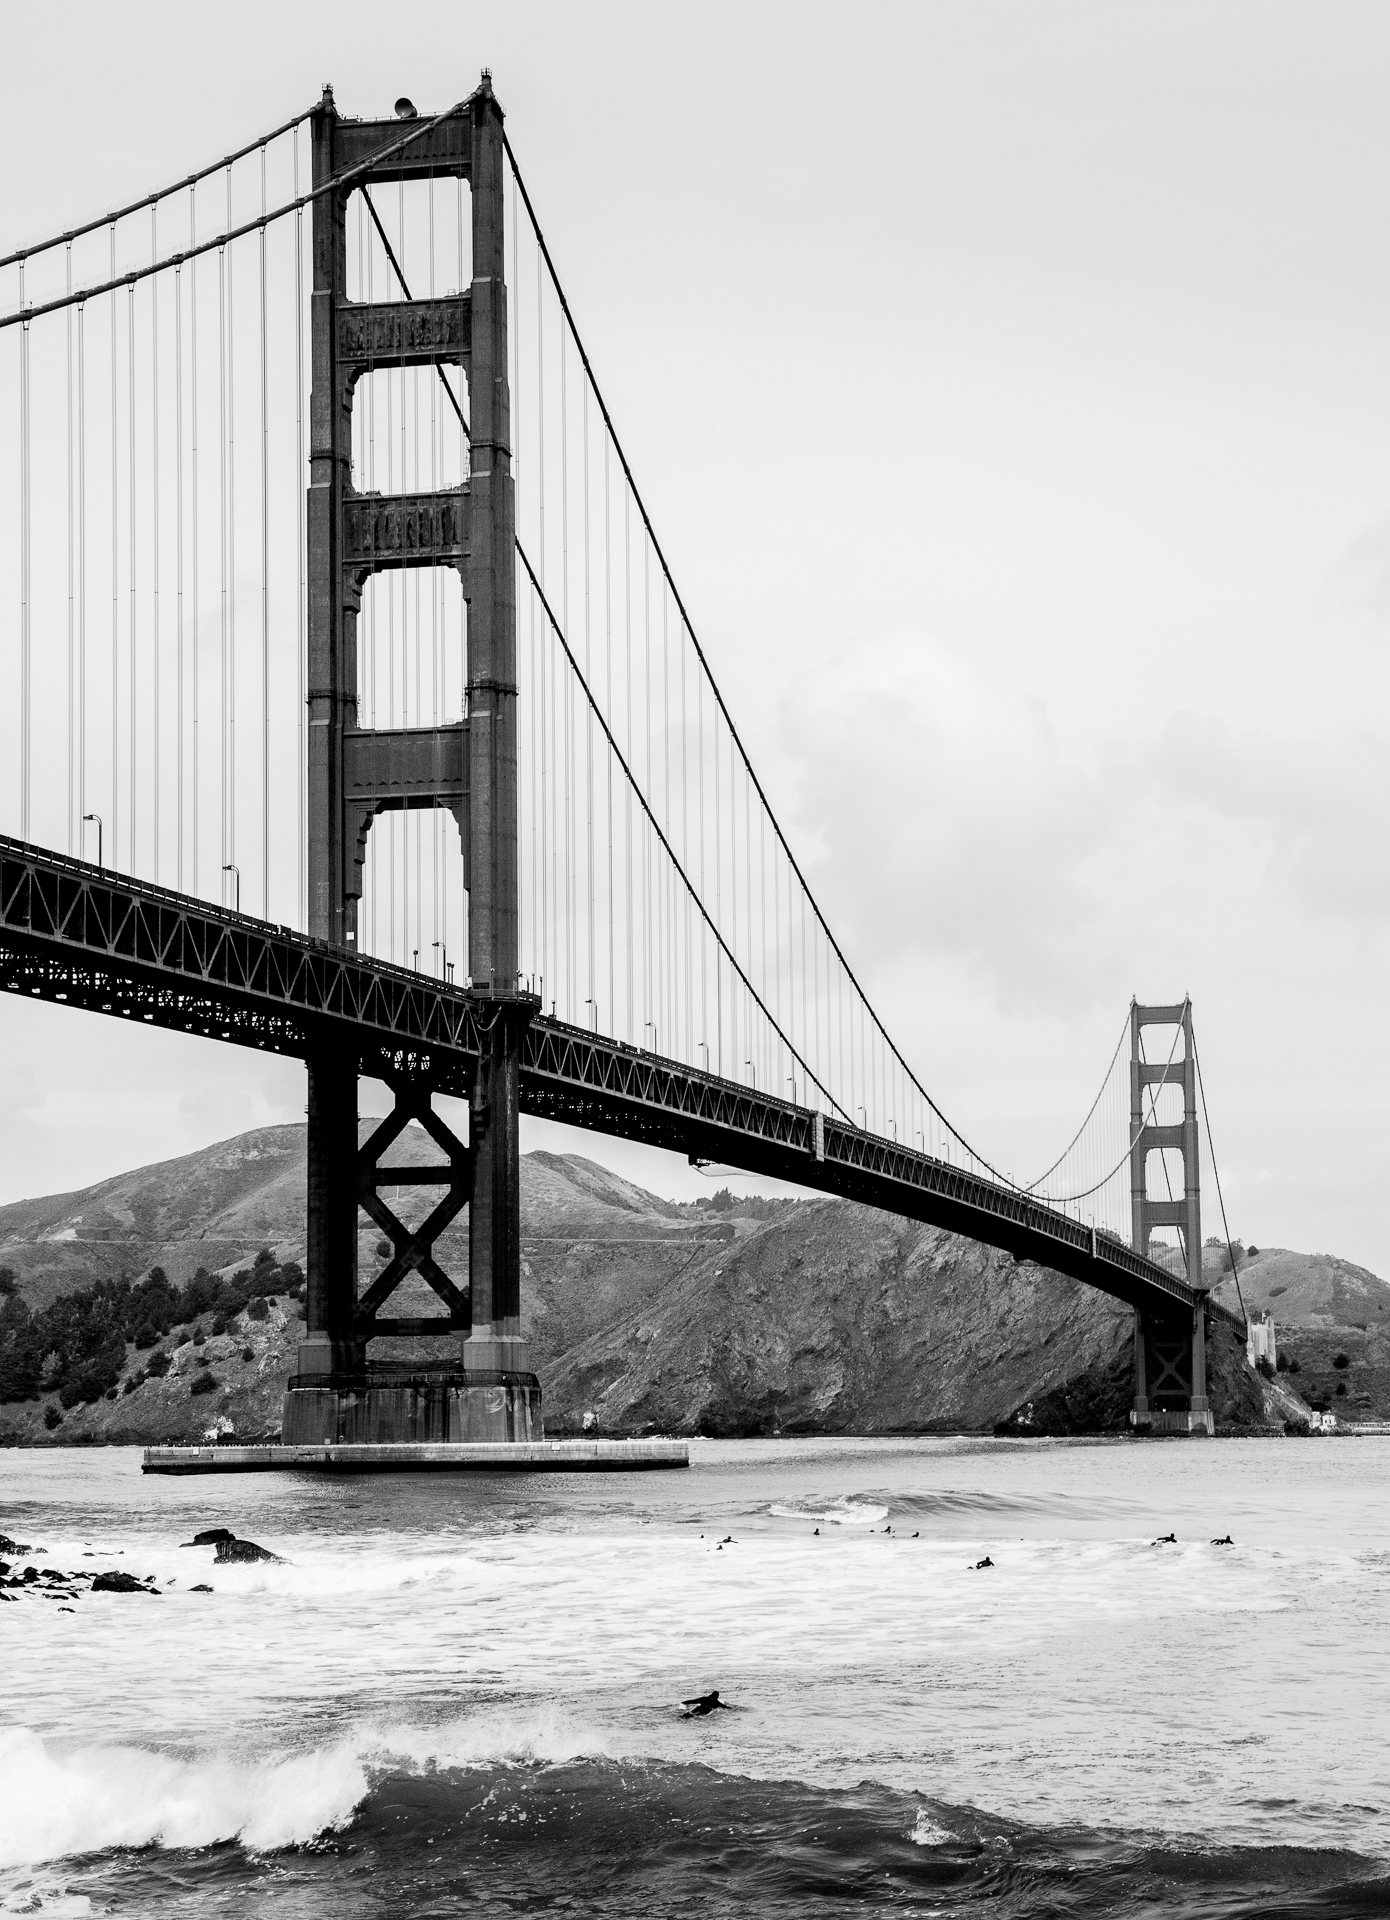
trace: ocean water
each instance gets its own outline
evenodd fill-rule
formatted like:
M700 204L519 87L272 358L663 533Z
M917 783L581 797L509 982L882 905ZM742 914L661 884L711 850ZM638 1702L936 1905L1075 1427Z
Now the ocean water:
M0 1912L317 1916L839 1914L875 1908L911 1916L1390 1914L1390 1439L1293 1442L752 1441L692 1443L689 1472L628 1476L142 1479L134 1449L0 1453L0 1526L46 1567L152 1575L159 1595L25 1593L0 1608ZM226 1566L180 1542L219 1524L276 1551L284 1563ZM679 1701L717 1686L733 1711L682 1719Z

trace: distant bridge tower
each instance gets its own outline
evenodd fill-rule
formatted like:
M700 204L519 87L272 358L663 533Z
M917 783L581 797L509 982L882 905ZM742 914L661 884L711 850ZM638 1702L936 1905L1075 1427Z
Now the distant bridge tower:
M1191 1311L1178 1310L1169 1318L1135 1309L1135 1397L1132 1422L1138 1428L1154 1431L1213 1432L1213 1421L1206 1389L1206 1283L1203 1277L1199 1179L1200 1149L1197 1113L1197 1088L1191 1000L1176 1005L1146 1006L1131 1002L1131 1077L1130 1178L1133 1247L1142 1257L1152 1258L1150 1243L1153 1228L1170 1225L1180 1230L1188 1284L1199 1296ZM1152 1196L1149 1189L1150 1155L1163 1150L1181 1155L1182 1189ZM1141 1032L1150 1026L1181 1028L1181 1055L1156 1063L1143 1059ZM1183 1120L1160 1124L1155 1118L1158 1097L1149 1090L1165 1086L1182 1088Z
M505 279L502 115L487 75L463 108L408 140L411 122L343 120L327 88L313 121L313 206L312 381L308 548L308 823L309 933L333 947L355 950L365 848L373 820L387 808L447 808L461 832L468 903L468 987L487 1037L470 1100L470 1142L462 1146L432 1111L429 1054L365 1060L354 1043L329 1033L309 1058L307 1331L285 1407L285 1441L525 1438L540 1432L540 1395L520 1336L519 1049L536 1001L518 991L518 869L514 531ZM455 725L369 730L359 726L358 617L367 580L385 569L452 566L460 573L467 610L467 717ZM353 303L346 298L346 215L350 192L387 183L453 177L469 181L472 213L472 287L442 299ZM469 394L470 472L462 487L442 492L361 495L353 486L351 432L356 383L375 368L459 365ZM448 1191L419 1229L408 1229L379 1198L379 1187L402 1184L378 1163L410 1119L419 1119L448 1157L435 1183ZM367 1368L367 1342L375 1336L455 1335L455 1351L439 1364ZM362 1069L387 1078L397 1109L358 1152L357 1080ZM444 1274L432 1253L439 1234L466 1204L470 1210L468 1291ZM378 1311L409 1274L418 1272L444 1303L445 1314L390 1320ZM359 1296L357 1278L358 1206L391 1238L392 1258Z

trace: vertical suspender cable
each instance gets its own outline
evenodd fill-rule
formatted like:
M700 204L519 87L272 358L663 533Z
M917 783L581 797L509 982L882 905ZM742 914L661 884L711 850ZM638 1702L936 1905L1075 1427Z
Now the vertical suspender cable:
M190 261L190 407L191 423L190 466L190 595L192 609L190 663L191 696L190 759L188 791L189 813L189 858L191 891L198 894L200 862L199 831L200 773L199 755L200 703L199 699L200 681L199 529L198 502L199 478L198 439L199 399L197 344L198 311L197 256ZM195 185L190 185L189 218L191 246L194 242L196 230Z
M110 678L111 700L111 815L109 843L113 867L119 863L119 670L118 647L119 593L118 567L119 561L119 472L117 350L117 311L115 292L109 298L110 331L111 483L111 669ZM110 225L110 277L115 280L115 222Z
M235 520L236 496L234 448L235 442L235 336L234 313L234 258L231 243L225 248L227 276L226 286L227 484L227 705L226 714L227 762L226 827L227 861L235 866L237 858L236 841L237 808L236 695L236 553ZM232 169L226 169L228 232L232 226Z
M650 539L644 541L643 619L644 623L644 685L646 728L646 792L650 803L653 793L652 762L651 672L650 631ZM643 1042L645 1046L646 1030L651 1024L652 1004L652 937L650 899L650 882L649 833L644 826L643 869L642 930L644 953L644 1027Z
M377 595L374 583L368 584L369 604L367 663L368 721L373 729L376 724L376 659ZM369 361L367 383L367 491L375 491L375 412L376 382L372 376L374 369ZM370 883L370 952L377 954L377 894L376 879L378 836L369 832L368 845ZM366 302L372 303L374 240L369 233L365 242ZM364 208L363 196L358 194L359 299L361 296Z
M297 839L299 920L301 928L307 927L307 900L305 800L307 781L305 720L307 699L305 550L306 546L306 488L303 401L303 372L304 346L302 304L303 276L302 249L302 208L296 208L294 267L295 281L294 334L296 397L297 623ZM299 126L293 130L293 190L296 201L299 196Z
M158 277L151 276L152 461L151 474L152 498L152 659L153 681L153 749L152 754L153 804L152 877L159 882L161 716L160 705L160 550L158 308ZM152 258L158 258L157 221L157 203L151 203L151 236Z
M697 681L698 841L698 883L701 900L706 900L705 849L705 770L703 714L703 675ZM710 1059L708 1041L708 988L707 973L708 941L703 926L700 931L701 1037L705 1044L705 1064L708 1069ZM716 919L719 911L719 892L716 888L715 901ZM717 819L718 801L718 778L716 769L715 784ZM716 977L718 981L718 962L716 956ZM716 831L716 869L717 873L717 835Z
M431 654L432 722L437 726L439 719L439 627L440 581L431 573ZM439 939L439 873L441 857L440 810L434 807L431 811L432 831L432 952ZM438 490L438 439L437 380L430 382L430 492ZM435 198L433 170L428 185L428 290L431 301L435 294Z
M548 622L542 633L539 698L541 749L540 783L541 913L540 971L542 984L550 968L549 805L549 788L553 773L553 757L547 750L546 705L546 657L550 642ZM537 477L539 534L538 541L538 570L543 589L546 575L544 384L544 310L541 254L538 246L536 259L537 275L536 309L538 398L537 413L538 454Z
M21 540L20 589L21 601L21 722L20 765L20 836L27 842L30 836L30 801L31 785L30 762L31 721L30 652L30 435L29 324L26 319L21 326L20 357L20 452ZM24 263L19 262L19 298L21 311L24 305Z
M128 288L127 318L128 332L128 384L127 409L129 488L127 507L129 550L129 726L130 786L129 869L132 874L137 871L138 676L137 669L137 539L136 404L136 333L135 288L133 282Z
M731 933L730 948L736 960L738 949L736 809L737 795L736 777L737 759L731 748L729 759L729 795L731 903ZM734 1061L738 1059L738 998L739 984L731 968L730 975L730 1009L731 1049ZM719 1004L721 1049L722 1045L722 997Z
M416 726L423 724L422 678L423 626L420 601L422 569L414 569L413 574L414 600L413 647ZM415 950L416 960L423 942L422 929L423 879L422 869L423 843L422 822L417 813L414 823L415 853ZM412 414L414 491L420 490L420 437L419 370L417 366L412 372ZM402 265L405 257L405 236L403 222L401 245ZM437 818L437 808L430 808L431 818ZM430 381L431 394L436 383Z
M625 781L625 892L626 960L627 1042L633 1044L635 1009L635 973L633 927L632 806L631 783ZM631 561L630 517L631 489L624 483L625 685L626 711L625 751L628 767L633 765Z
M66 309L66 400L68 659L67 687L68 705L68 851L70 856L77 852L78 823L80 816L75 805L77 772L75 729L76 698L74 577L74 437L73 308ZM72 289L72 244L70 239L65 246L66 268L66 291L70 296Z
M607 893L608 915L608 1032L615 1037L618 1031L614 945L613 757L610 747L606 753L607 777ZM605 432L604 445L604 544L605 578L605 704L610 726L614 717L612 677L611 513L609 439Z
M184 661L183 408L182 283L182 267L176 265L174 273L175 420L176 671L176 885L182 891L185 887L185 850L184 827L185 795L185 684Z
M589 1003L594 1009L594 1021L597 1026L597 1011L595 998L594 845L593 822L593 723L592 706L585 702L586 743L587 960ZM592 686L591 656L590 482L589 467L588 388L587 380L582 388L583 418L582 446L584 466L583 511L584 537L584 656L586 681Z
M77 306L77 436L78 458L77 511L78 535L77 564L78 624L78 836L80 842L82 818L86 811L86 623L87 601L85 448L85 305L84 301Z
M672 1057L676 1052L676 1026L674 984L671 976L674 956L670 943L670 923L672 875L667 861L663 861L661 870L663 883L660 910L661 959L659 977L662 994L660 1018ZM662 730L664 802L663 807L663 826L668 842L671 836L671 769L669 663L669 606L667 586L663 572L662 583L662 629L663 705Z
M221 658L220 662L219 755L221 885L224 904L226 896L226 867L233 857L227 842L228 807L227 802L228 747L227 728L228 687L228 578L227 545L228 502L227 435L226 247L220 245L218 252L219 510L220 625Z
M261 739L262 918L269 919L269 667L268 594L269 546L268 501L268 373L266 237L266 148L263 142L260 149L261 171L261 221L259 236L260 401L261 421Z
M571 878L573 869L571 806L573 777L572 760L572 700L571 677L567 672L563 677L564 771L564 860L565 1002L568 1017L573 1018L575 933ZM562 319L559 331L560 369L561 539L563 631L569 633L568 480L568 431L566 330Z
M680 650L681 773L682 823L682 866L689 870L688 801L688 740L686 694L686 649L682 646ZM688 889L683 889L685 1003L686 1025L686 1059L691 1060L694 1054L692 1023L692 992L693 970L691 960L691 926L690 899Z

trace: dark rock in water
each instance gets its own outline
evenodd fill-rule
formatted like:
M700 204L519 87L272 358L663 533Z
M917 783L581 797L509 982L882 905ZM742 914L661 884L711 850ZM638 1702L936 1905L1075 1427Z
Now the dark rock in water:
M190 1591L201 1593L211 1593L215 1591L211 1585L204 1583L199 1583L191 1588Z
M92 1593L101 1592L156 1594L158 1590L124 1571L112 1571L97 1574L93 1580L91 1589Z
M0 1555L7 1554L23 1555L28 1553L30 1549L27 1543L19 1543L5 1534L0 1534Z
M280 1557L252 1542L230 1536L217 1542L215 1559L217 1564L264 1561L279 1564L283 1563Z
M216 1528L198 1532L190 1542L180 1544L193 1547L218 1544L234 1541L236 1537L232 1531L224 1528Z

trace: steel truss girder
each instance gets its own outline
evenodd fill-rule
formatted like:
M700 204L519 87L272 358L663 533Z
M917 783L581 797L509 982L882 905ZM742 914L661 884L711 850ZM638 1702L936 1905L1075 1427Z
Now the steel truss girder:
M301 1058L323 1044L355 1049L360 1073L466 1099L472 1091L489 1002L402 968L348 953L280 927L0 836L0 989ZM964 1170L830 1118L823 1123L823 1159L816 1156L815 1115L809 1110L552 1019L535 1016L521 1041L521 1104L525 1111L768 1175L954 1231L1071 1276L1164 1319L1197 1298L1181 1277L1036 1201ZM1239 1322L1209 1302L1209 1314Z

